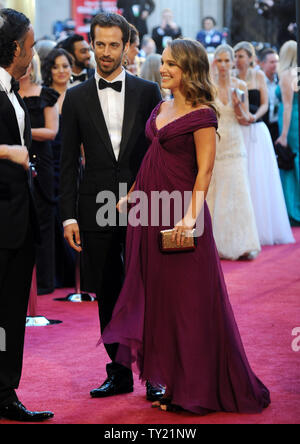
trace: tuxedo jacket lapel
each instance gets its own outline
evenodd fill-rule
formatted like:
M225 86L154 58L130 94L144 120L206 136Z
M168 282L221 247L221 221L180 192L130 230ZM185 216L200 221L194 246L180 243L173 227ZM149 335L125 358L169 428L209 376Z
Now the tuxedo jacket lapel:
M113 158L115 162L116 160L111 141L103 113L100 103L96 84L95 79L91 78L86 84L88 88L88 93L86 96L86 100L87 108L90 114L91 119L105 147Z
M125 151L133 128L138 107L139 99L139 92L136 87L135 77L129 74L126 74L126 78L125 83L126 81L125 92L125 100L124 117L122 135L120 150L119 159L120 160Z
M15 144L21 145L21 142L19 129L16 114L13 106L8 97L6 93L2 91L0 91L0 112L1 118L4 122L7 129L8 128L12 136L12 140L16 140Z

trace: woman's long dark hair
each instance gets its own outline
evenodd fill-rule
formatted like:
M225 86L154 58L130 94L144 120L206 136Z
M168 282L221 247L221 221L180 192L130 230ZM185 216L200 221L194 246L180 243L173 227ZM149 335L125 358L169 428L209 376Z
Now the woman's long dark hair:
M54 48L48 55L44 61L41 68L43 82L45 86L50 87L52 84L53 79L52 78L52 69L55 65L57 57L65 56L69 62L71 67L73 66L73 58L68 52L61 48Z

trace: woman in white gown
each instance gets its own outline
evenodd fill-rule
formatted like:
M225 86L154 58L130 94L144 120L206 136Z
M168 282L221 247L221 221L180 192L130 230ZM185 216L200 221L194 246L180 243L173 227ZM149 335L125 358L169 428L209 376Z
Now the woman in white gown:
M249 115L249 109L246 83L231 77L231 72L234 61L234 51L229 45L221 45L216 51L213 66L216 74L215 79L218 90L217 104L220 112L219 129L220 138L217 142L216 159L210 187L207 197L207 202L211 213L215 240L220 257L224 259L235 260L241 258L254 259L260 251L260 246L251 197L248 177L247 154L239 119L247 124ZM241 93L243 93L244 101L241 101Z
M277 162L273 144L270 133L262 118L268 109L268 96L267 87L264 75L262 72L253 68L253 63L255 55L255 50L252 44L246 42L242 42L234 47L235 55L235 64L238 78L246 82L248 87L249 96L251 125L242 127L248 155L249 178L250 182L251 195L254 208L259 237L261 245L265 245L286 244L295 242L290 225Z

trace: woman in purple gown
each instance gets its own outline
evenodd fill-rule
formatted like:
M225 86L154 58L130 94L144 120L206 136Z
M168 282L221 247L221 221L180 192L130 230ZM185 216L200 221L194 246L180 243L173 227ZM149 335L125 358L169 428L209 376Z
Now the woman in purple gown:
M152 143L145 157L135 183L127 197L119 202L118 207L120 212L133 191L143 191L149 198L148 211L151 216L151 192L192 192L192 198L182 220L178 221L171 215L170 226L151 226L128 226L126 261L126 279L111 322L104 332L102 339L104 343L120 343L117 361L129 367L137 366L141 380L166 386L166 393L163 399L154 405L164 410L172 410L176 407L201 415L218 411L249 413L260 412L270 404L269 391L251 370L240 337L228 296L221 267L212 232L211 218L206 203L200 208L196 198L197 191L207 194L215 159L217 119L214 103L214 94L209 75L209 62L205 51L200 43L187 39L170 42L163 55L161 71L164 88L171 89L174 99L160 104L154 110L147 124L147 135ZM160 250L158 240L160 231L168 228L174 229L174 239L179 243L194 226L204 208L204 234L198 238L196 251L164 255Z

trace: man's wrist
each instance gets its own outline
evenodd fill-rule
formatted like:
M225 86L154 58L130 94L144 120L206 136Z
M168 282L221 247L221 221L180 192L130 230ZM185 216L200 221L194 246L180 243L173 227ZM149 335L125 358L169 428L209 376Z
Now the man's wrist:
M65 220L63 223L63 227L65 228L69 225L74 224L78 224L77 220L75 219L67 219L69 220Z

